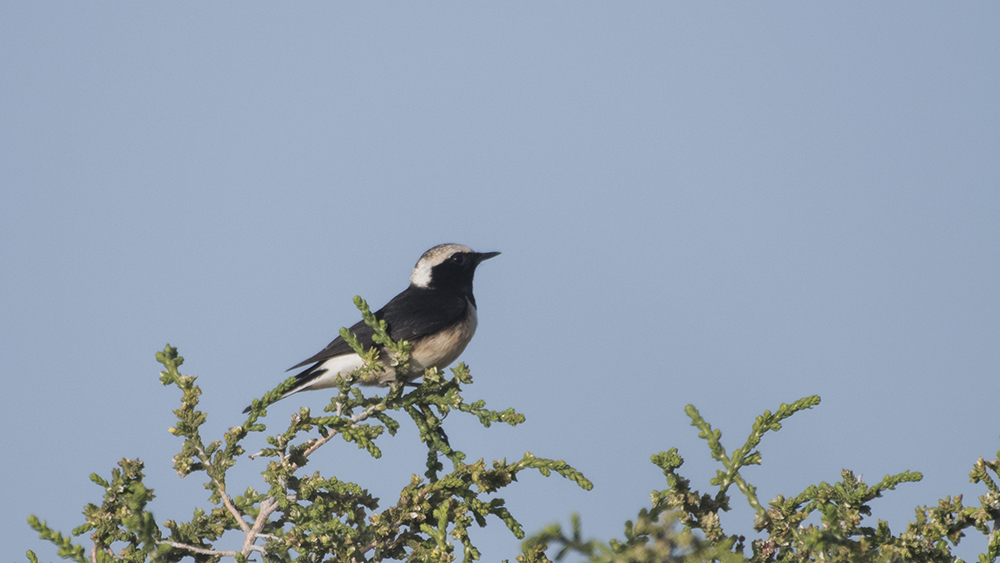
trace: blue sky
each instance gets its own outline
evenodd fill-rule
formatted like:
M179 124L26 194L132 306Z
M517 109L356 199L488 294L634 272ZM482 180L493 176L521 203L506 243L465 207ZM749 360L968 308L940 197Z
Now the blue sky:
M1000 7L995 3L533 3L162 3L158 4L5 2L0 9L0 185L0 344L8 386L0 401L5 441L1 559L18 562L29 547L49 561L57 557L24 523L34 513L65 532L81 523L83 504L101 499L88 474L107 475L121 456L144 459L159 522L208 506L198 478L176 479L170 461L181 443L166 432L179 396L159 385L154 353L170 342L187 358L186 372L199 375L209 436L241 422L240 409L283 379L284 369L317 351L357 317L350 298L359 293L377 307L404 288L416 258L435 243L458 242L503 255L481 266L475 283L481 321L464 358L476 377L465 396L526 414L523 427L484 429L457 415L445 422L453 444L474 459L520 458L523 452L567 460L596 483L591 493L557 478L525 477L502 496L529 532L580 512L587 535L613 538L665 482L648 456L676 445L687 461L681 472L704 490L716 467L682 411L691 402L719 429L729 450L741 445L756 414L810 394L824 400L762 443L764 466L745 472L764 500L795 492L851 468L873 483L889 472L921 471L925 481L904 486L874 503L874 514L901 532L916 506L962 492L971 504L982 491L966 479L973 462L997 452L1000 338ZM361 484L389 505L425 459L412 431L382 444L385 457L376 462L345 444L330 443L315 467ZM497 520L473 535L487 562L515 557L518 543ZM274 433L300 405L320 409L327 397L317 393L296 396L269 410ZM723 522L731 533L750 533L750 509L738 498ZM230 479L238 490L260 482L252 461ZM974 535L959 553L973 556L986 542Z

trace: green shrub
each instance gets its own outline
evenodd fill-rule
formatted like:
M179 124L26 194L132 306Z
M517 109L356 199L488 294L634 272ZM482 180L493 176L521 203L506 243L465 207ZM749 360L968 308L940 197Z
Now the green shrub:
M267 430L261 419L295 380L293 376L253 404L245 422L206 444L199 431L208 416L196 409L201 392L193 377L178 372L183 360L169 344L156 358L164 367L160 381L183 392L172 433L184 441L173 465L179 475L204 474L212 510L196 509L190 521L157 523L147 506L155 495L143 482L143 462L124 458L108 480L95 474L90 479L104 489L104 502L84 507L85 523L73 530L72 536L91 535L89 551L32 516L28 524L58 548L58 556L81 563L159 563L191 558L200 563L213 563L229 556L242 563L255 553L262 561L315 563L396 560L445 563L457 559L456 544L461 544L464 562L481 558L467 532L471 525L485 526L495 516L519 539L525 534L501 498L483 498L513 483L522 470L533 469L548 477L554 472L589 490L593 484L565 462L525 455L521 460L465 463L466 455L452 447L440 423L452 410L474 416L485 428L496 422L515 426L525 419L513 410L488 410L483 401L466 402L461 387L472 382L468 368L460 363L450 375L427 369L419 386L391 385L383 396L366 397L352 384L380 369L375 350L363 350L344 328L340 333L368 360L364 367L342 379L323 417L301 408L283 433L267 437L269 447L252 456L268 459L259 492L251 486L235 496L228 491L227 472L245 452L240 443L252 433ZM756 418L746 443L729 454L721 444L721 437L690 404L685 410L721 467L713 478L714 494L699 493L677 472L684 462L675 448L651 457L666 475L667 489L651 492L652 506L625 523L624 540L582 540L579 517L574 516L569 534L556 524L525 540L518 562L547 563L550 546L557 561L571 555L591 562L772 561L929 562L956 561L950 550L969 528L987 535L987 550L978 560L992 563L1000 552L1000 489L993 477L1000 461L977 461L969 477L987 488L978 507L964 507L961 497L943 499L936 508L921 507L905 531L895 536L884 521L865 526L872 501L900 484L920 480L918 472L889 475L872 487L845 469L840 483L815 485L792 497L778 496L765 508L739 470L762 461L757 448L766 432L779 430L783 421L798 411L818 405L820 398L812 395ZM337 436L379 459L378 439L399 429L398 413L409 415L427 449L426 472L413 476L394 505L383 508L361 485L303 471L315 451ZM718 515L729 509L733 484L756 512L753 528L767 537L751 541L723 530ZM354 299L363 316L398 363L408 363L409 343L392 341L362 299ZM242 534L242 541L228 549L218 546L227 530ZM816 512L821 525L803 523ZM28 561L38 563L36 555L28 550Z

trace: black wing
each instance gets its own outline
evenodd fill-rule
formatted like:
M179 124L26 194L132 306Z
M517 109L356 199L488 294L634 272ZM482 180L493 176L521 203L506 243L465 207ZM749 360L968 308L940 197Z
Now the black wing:
M404 340L413 342L423 337L437 332L464 318L468 313L469 303L465 296L455 292L443 292L411 286L396 296L382 308L374 313L376 318L387 322L389 334L394 341ZM337 356L354 352L344 339L339 336L320 352L292 367L288 371L312 364ZM372 338L375 332L363 322L359 321L349 329L358 339L362 346L366 349L374 345Z

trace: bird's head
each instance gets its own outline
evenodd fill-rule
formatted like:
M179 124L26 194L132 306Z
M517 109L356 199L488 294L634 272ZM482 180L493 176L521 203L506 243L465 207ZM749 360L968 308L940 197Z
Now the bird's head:
M410 278L411 285L425 289L435 289L452 288L466 290L471 293L474 274L477 267L481 262L501 254L497 252L479 253L464 245L456 244L442 244L427 250L420 258L416 264Z

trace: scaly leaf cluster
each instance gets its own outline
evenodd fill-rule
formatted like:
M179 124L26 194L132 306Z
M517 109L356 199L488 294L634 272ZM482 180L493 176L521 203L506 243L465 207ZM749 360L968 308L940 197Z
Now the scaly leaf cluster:
M501 498L485 498L517 480L518 473L531 468L548 477L553 471L589 490L593 484L565 462L539 458L527 452L522 460L465 463L466 455L451 445L442 423L452 411L471 415L486 428L497 422L515 426L525 419L512 409L489 410L483 401L466 402L461 389L473 381L468 367L461 363L447 376L437 369L426 370L419 385L410 384L400 375L383 396L366 397L354 384L379 376L389 365L399 374L408 373L410 343L391 341L386 323L375 318L362 298L354 299L366 323L374 329L377 347L363 349L354 335L342 328L343 336L366 361L363 367L339 379L333 397L322 416L314 416L308 408L299 409L284 432L266 437L267 447L249 457L265 461L260 490L247 486L241 495L228 492L227 473L245 452L242 443L251 432L265 432L266 409L296 384L293 376L252 404L244 423L226 431L220 440L206 441L200 431L208 416L197 409L201 391L194 376L179 373L184 360L169 344L156 358L165 367L160 376L162 384L179 388L182 400L170 433L182 439L180 452L173 457L174 469L182 477L203 473L211 507L196 509L190 521L156 523L147 506L154 493L142 483L142 461L124 459L108 481L96 475L91 478L106 490L104 504L85 507L86 523L72 532L77 535L90 531L93 548L89 553L33 516L29 522L43 538L57 545L60 555L81 563L142 562L174 562L189 556L199 563L213 563L227 557L243 562L256 553L272 562L377 561L387 559L446 562L457 559L456 546L461 546L465 562L480 558L469 534L470 525L486 526L489 517L500 519L517 538L525 534ZM405 414L415 425L428 451L424 478L414 475L394 506L384 507L359 484L303 470L313 453L337 436L377 459L382 456L376 440L385 435L395 435L402 425L395 413ZM228 530L240 532L241 540L230 546L219 546ZM446 473L442 459L450 460L451 470ZM37 562L35 554L28 552L29 561Z
M878 519L874 525L866 525L866 518L872 516L871 503L899 485L920 480L921 474L909 471L887 476L871 487L849 470L843 470L839 483L814 485L794 496L777 495L765 508L759 502L756 489L740 472L745 466L761 464L762 457L757 448L766 432L780 430L784 419L820 403L819 397L813 395L779 407L774 413L766 411L755 420L746 442L729 455L722 443L722 432L712 427L691 404L685 410L702 438L706 440L711 456L722 465L710 482L716 489L713 495L692 489L690 480L677 473L684 462L676 448L651 456L651 461L663 470L669 488L651 493L652 508L641 510L635 522L626 522L624 540L601 541L583 538L578 517L574 516L569 534L557 523L525 541L521 560L542 563L547 545L559 546L556 561L574 552L592 562L631 561L705 561L798 562L815 561L932 563L961 561L951 554L951 548L959 543L966 530L975 529L987 536L986 551L978 557L981 563L995 562L1000 550L1000 490L994 477L1000 467L1000 451L994 461L979 459L970 473L970 481L987 486L978 507L964 507L961 496L942 499L936 507L917 507L915 520L901 533L894 536L886 522ZM726 533L719 522L719 513L730 509L730 488L734 483L756 513L753 529L765 536L749 543L750 553L746 553L746 536ZM805 523L816 513L820 524Z

